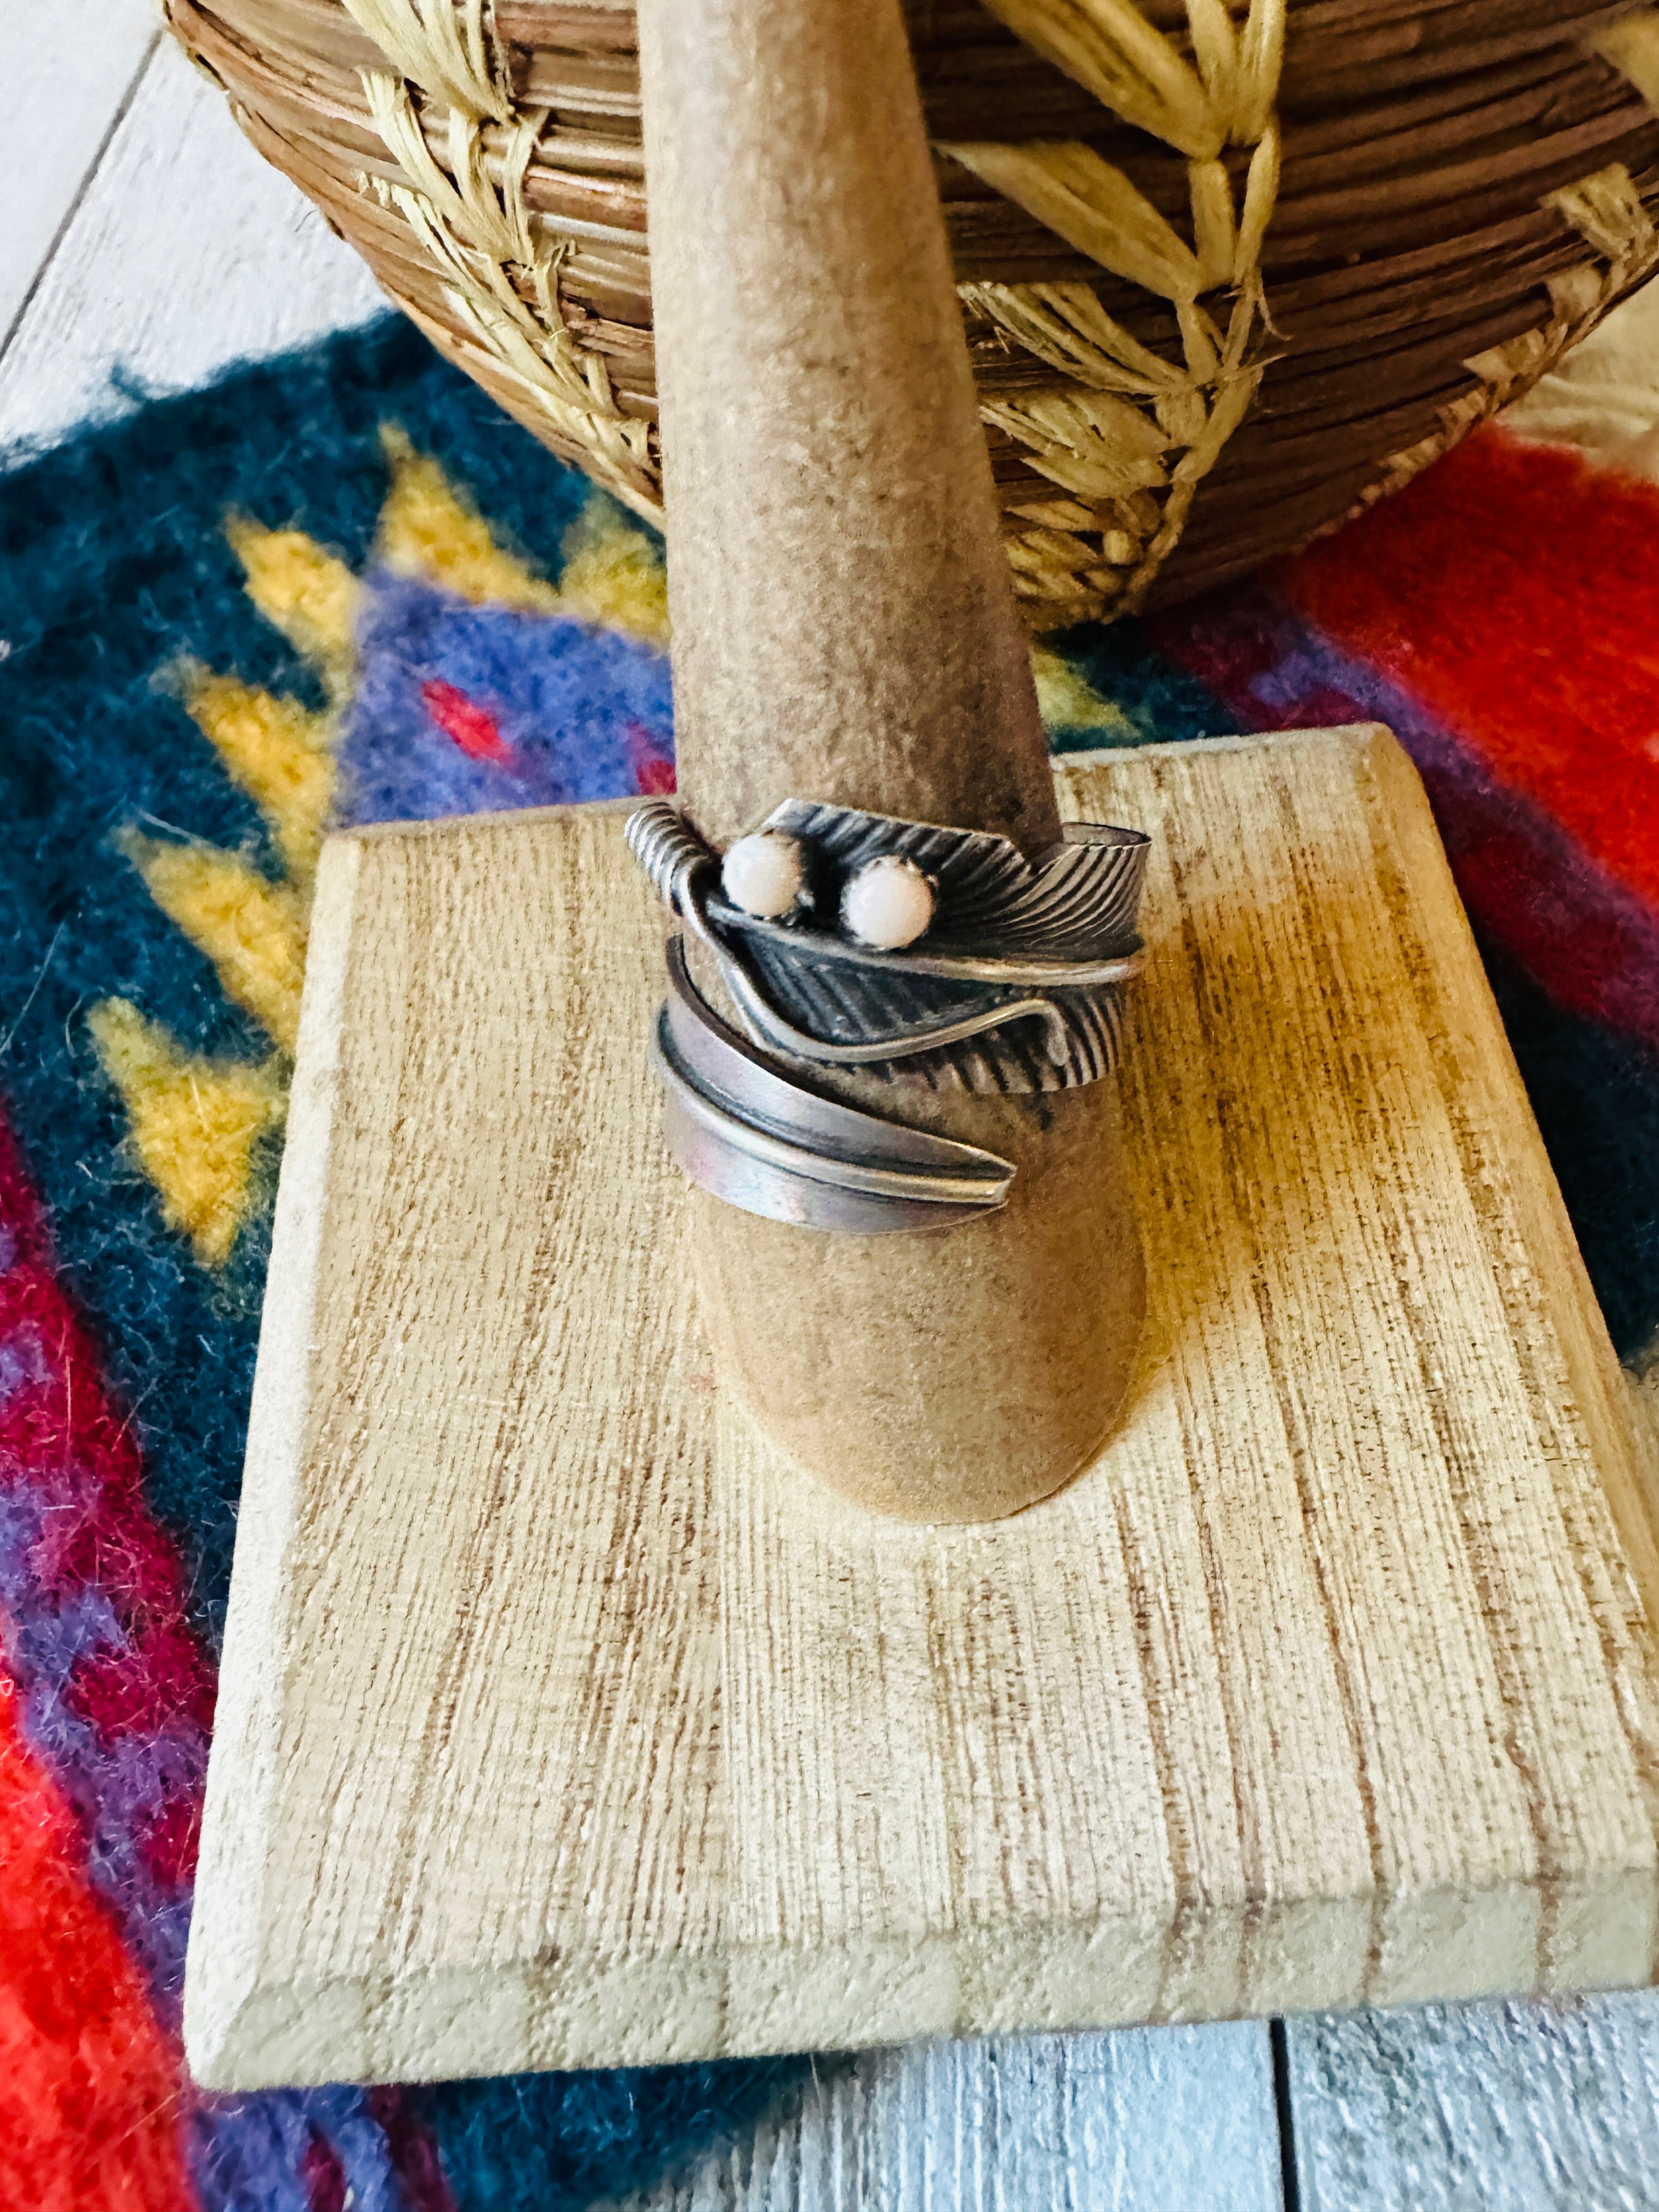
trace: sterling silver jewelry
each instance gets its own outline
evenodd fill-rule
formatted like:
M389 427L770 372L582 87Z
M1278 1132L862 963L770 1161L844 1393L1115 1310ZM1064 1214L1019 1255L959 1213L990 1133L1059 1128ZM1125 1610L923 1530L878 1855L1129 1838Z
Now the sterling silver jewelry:
M670 801L650 800L629 818L626 839L665 903L708 953L749 1038L741 1038L697 991L679 935L669 942L670 999L659 1020L655 1059L668 1094L669 1149L692 1180L745 1210L815 1227L878 1231L946 1225L1005 1204L1015 1170L995 1155L918 1130L896 1116L907 1087L1027 1094L1094 1082L1111 1071L1118 1050L1122 987L1144 964L1135 926L1149 844L1142 832L1097 824L1066 824L1060 846L1031 864L1006 839L790 799L723 860ZM894 1117L847 1104L810 1081L812 1067L859 1067L892 1086ZM762 912L736 903L747 892Z

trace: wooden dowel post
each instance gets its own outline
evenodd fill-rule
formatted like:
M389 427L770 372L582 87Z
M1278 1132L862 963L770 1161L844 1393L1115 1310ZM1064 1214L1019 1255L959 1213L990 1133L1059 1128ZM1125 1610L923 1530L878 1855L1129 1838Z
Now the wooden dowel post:
M724 846L791 795L1006 836L1034 858L1059 836L1048 757L1000 536L933 170L897 0L641 0L639 15L681 798L699 830ZM903 1117L1000 1152L1018 1168L1006 1209L948 1231L884 1237L819 1233L744 1213L696 1191L692 1234L705 1317L724 1377L777 1447L841 1493L904 1518L969 1521L1012 1512L1066 1480L1103 1437L1125 1389L1144 1307L1139 1250L1121 1176L1113 1085L1026 1097L905 1092ZM891 1111L895 1094L869 1077L840 1078L849 1096Z

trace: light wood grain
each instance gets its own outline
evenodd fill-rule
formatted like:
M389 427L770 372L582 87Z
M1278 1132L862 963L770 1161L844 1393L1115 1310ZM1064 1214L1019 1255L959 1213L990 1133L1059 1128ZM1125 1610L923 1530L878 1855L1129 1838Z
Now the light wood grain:
M1127 1136L1152 1290L1147 1341L1123 1431L1075 1486L1006 1525L909 1530L859 1516L775 1464L717 1404L684 1294L677 1186L660 1158L640 1044L660 987L655 920L623 855L614 809L359 832L331 845L323 874L262 1346L186 1996L191 2064L211 2084L451 2074L1646 1981L1655 1968L1654 1691L1643 1597L1659 1586L1622 1387L1413 774L1387 734L1362 729L1097 756L1065 768L1063 806L1152 831L1149 966L1127 1053Z
M1628 2212L1659 2202L1659 1996L1648 1991L1498 2006L1428 2007L1399 2014L1315 2018L1287 2023L1289 2080L1294 2104L1296 2162L1303 2212Z
M196 74L170 40L153 52L129 105L58 240L0 360L0 453L51 442L86 420L116 416L134 405L134 392L167 393L198 387L237 362L303 344L385 311L386 302L360 259L331 234L298 190L264 163L238 131L221 93Z
M1281 2212L1280 2169L1267 2031L1254 2022L935 2045L824 2061L799 2098L734 2144L627 2206L627 2212Z

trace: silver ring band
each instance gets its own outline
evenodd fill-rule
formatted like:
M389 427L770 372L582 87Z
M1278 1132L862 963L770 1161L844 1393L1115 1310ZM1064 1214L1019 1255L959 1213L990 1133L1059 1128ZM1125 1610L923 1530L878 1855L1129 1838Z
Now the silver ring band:
M1030 864L1006 839L790 799L772 812L763 830L793 841L802 859L802 890L788 919L746 912L720 890L721 859L671 802L654 800L629 817L627 840L669 908L709 953L750 1040L742 1039L707 1003L690 975L683 937L669 940L670 998L659 1020L653 1058L667 1092L669 1148L691 1179L741 1208L809 1226L872 1233L951 1224L1005 1204L1015 1170L1006 1160L830 1097L810 1080L813 1066L856 1067L884 1078L899 1105L906 1085L1022 1093L1097 1081L1115 1064L1122 988L1145 963L1135 927L1148 843L1142 833L1097 824L1068 824L1060 847ZM839 907L839 886L875 860L897 860L924 879L922 945L880 950L820 921Z

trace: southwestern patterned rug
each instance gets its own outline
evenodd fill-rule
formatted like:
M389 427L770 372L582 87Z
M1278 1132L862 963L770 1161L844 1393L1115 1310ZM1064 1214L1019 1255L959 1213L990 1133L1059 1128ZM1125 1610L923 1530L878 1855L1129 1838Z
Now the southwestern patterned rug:
M391 322L87 435L0 481L0 2202L41 2207L321 2212L555 2212L636 2188L791 2093L794 2061L225 2099L198 2095L182 2073L177 2022L195 1843L312 871L327 824L666 791L674 775L660 545L514 428L402 324ZM1036 659L1045 716L1061 749L1374 718L1395 727L1422 772L1615 1343L1636 1371L1651 1359L1659 1297L1659 489L1492 429L1340 535L1242 591L1154 622L1050 639Z

